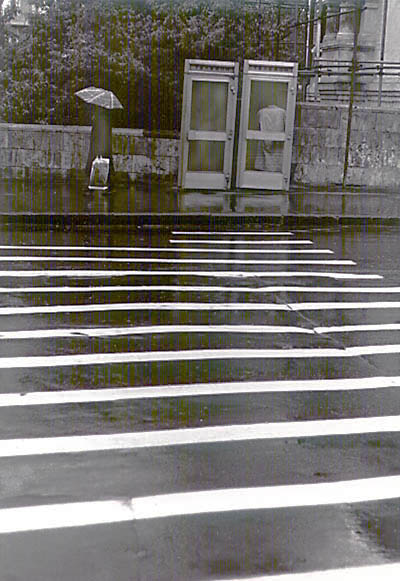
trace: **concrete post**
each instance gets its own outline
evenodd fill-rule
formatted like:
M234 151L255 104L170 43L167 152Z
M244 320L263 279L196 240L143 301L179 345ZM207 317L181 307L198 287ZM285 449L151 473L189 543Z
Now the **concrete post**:
M338 43L347 45L348 43L351 45L353 44L354 32L354 20L353 11L356 7L356 2L353 0L342 0L340 5L340 9L339 28L337 35L337 39Z
M337 3L328 0L325 2L326 6L326 31L323 40L323 46L325 46L335 42L337 33L336 26L336 18L333 16L338 13Z

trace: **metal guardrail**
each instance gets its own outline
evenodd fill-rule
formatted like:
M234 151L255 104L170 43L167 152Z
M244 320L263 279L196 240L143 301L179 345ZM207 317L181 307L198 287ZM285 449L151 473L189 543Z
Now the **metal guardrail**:
M365 85L358 94L363 94L368 102L375 101L379 107L383 103L384 97L390 95L393 102L400 103L400 61L358 61L355 63L352 61L335 61L324 59L316 59L313 66L309 68L299 70L299 77L307 80L331 77L341 77L350 84L353 74L355 78L355 81ZM398 88L385 86L385 80L398 81ZM316 86L318 89L318 82Z

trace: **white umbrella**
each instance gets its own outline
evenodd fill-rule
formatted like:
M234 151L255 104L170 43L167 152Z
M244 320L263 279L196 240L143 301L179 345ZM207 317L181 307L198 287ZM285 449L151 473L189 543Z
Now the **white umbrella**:
M87 103L108 109L122 109L123 107L119 100L112 91L107 90L91 86L78 91L74 94Z

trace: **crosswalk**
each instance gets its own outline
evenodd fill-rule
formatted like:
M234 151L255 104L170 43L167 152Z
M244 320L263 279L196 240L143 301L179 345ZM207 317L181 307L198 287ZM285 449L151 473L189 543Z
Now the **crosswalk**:
M400 287L377 271L358 268L357 256L336 257L333 249L320 246L317 234L282 230L175 230L150 240L111 245L0 245L0 510L1 561L5 579L38 579L45 581L56 578L54 558L67 547L77 570L59 572L58 579L180 580L251 579L306 580L400 578L400 545L389 525L384 536L384 525L400 515L400 465L394 456L400 439L400 322ZM26 561L13 558L23 543L29 547ZM125 569L118 569L123 545ZM374 522L381 533L371 537ZM103 565L89 569L93 558Z

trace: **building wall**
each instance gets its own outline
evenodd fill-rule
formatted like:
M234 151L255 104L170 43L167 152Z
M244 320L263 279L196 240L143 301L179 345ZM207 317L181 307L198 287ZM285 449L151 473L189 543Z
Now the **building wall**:
M399 36L400 18L400 5L398 0L388 0L388 15L386 25L386 35L384 59L386 61L395 61L400 62L400 46L398 36Z
M90 127L76 127L0 124L0 177L5 178L11 177L26 178L43 175L65 178L71 176L83 177L89 148ZM323 187L342 183L345 153L348 106L316 103L302 103L297 106L296 123L293 148L292 183ZM357 107L353 114L347 185L369 188L398 190L400 181L400 113L390 109L366 108ZM153 137L144 135L142 130L113 129L114 165L118 173L129 175L132 180L153 174L176 186L179 155L179 141L177 137Z
M400 23L400 0L362 0L363 8L360 18L360 28L357 43L357 59L361 69L361 74L357 76L354 97L356 102L368 104L390 103L400 110L400 81L399 77L400 61L400 45L398 39L398 34ZM321 11L323 5L331 15L343 12L343 16L337 19L328 19L326 33L319 46L321 50L320 73L318 77L318 94L315 98L315 88L309 97L320 99L326 102L348 102L349 98L351 79L349 64L353 57L354 49L354 17L347 12L360 2L360 0L319 0L317 5ZM387 63L395 63L395 67L384 67L384 77L380 77L378 65L382 56L381 51L384 47L383 60ZM387 14L384 10L387 2ZM340 62L344 65L339 68Z

